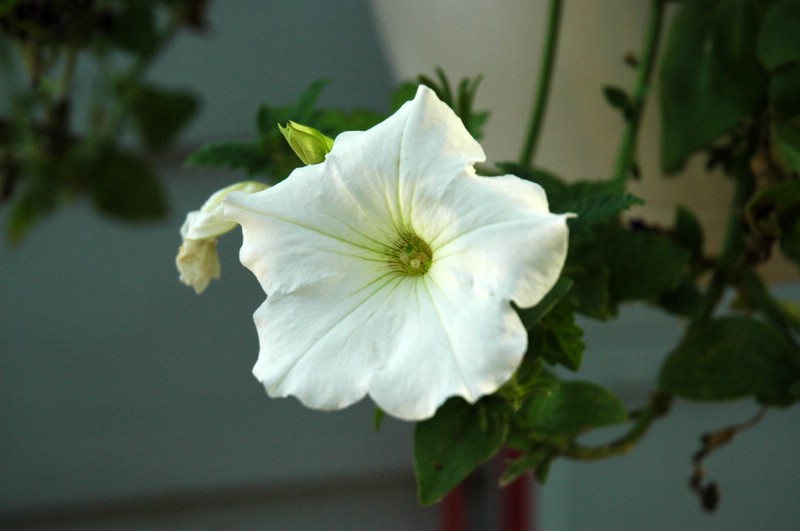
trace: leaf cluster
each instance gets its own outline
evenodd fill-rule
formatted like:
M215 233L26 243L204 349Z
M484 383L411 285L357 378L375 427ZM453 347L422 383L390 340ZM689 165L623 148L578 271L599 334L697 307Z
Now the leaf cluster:
M221 141L209 143L193 153L185 162L191 167L227 167L244 171L247 175L262 177L272 182L277 182L287 177L294 169L302 164L280 133L279 125L291 122L307 125L313 124L314 129L329 137L334 137L343 131L368 129L386 117L385 113L364 109L345 111L319 106L319 100L328 81L318 80L311 83L295 102L280 106L276 106L265 103L258 108L256 119L256 138L240 141ZM414 82L401 83L390 98L393 111L413 98L419 85L424 84L433 89L441 100L450 106L462 120L473 136L479 139L489 115L487 111L477 112L473 110L474 97L481 78L462 79L455 91L442 69L437 69L438 82L423 74Z
M145 75L148 66L179 28L200 29L204 28L204 3L196 0L154 0L139 2L101 1L11 0L0 5L0 32L6 52L20 58L4 64L9 99L0 116L0 206L8 206L8 238L19 242L35 223L63 203L83 195L91 198L99 211L120 219L143 220L161 217L168 208L151 157L167 149L198 109L197 99L188 91L164 88L147 81ZM103 77L89 106L89 116L82 120L73 116L77 107L72 91L76 65L84 57L94 63ZM121 142L128 131L135 133L136 145ZM12 87L10 82L19 78L22 69L24 81Z
M483 76L478 76L474 78L465 78L460 81L457 88L452 86L449 79L441 67L436 69L436 79L424 74L419 75L415 81L409 81L400 85L393 96L392 102L394 110L399 108L401 104L413 98L418 86L424 85L432 89L440 100L450 106L461 119L465 127L476 140L480 140L483 136L483 129L488 121L490 113L486 110L476 111L473 108L476 93Z
M448 400L433 417L417 424L414 442L415 467L421 503L435 503L505 446L517 451L500 478L503 485L532 470L539 481L544 481L555 458L596 459L627 452L636 445L656 419L668 413L673 397L706 401L752 398L766 406L789 406L800 398L800 310L797 305L774 299L755 269L776 249L800 263L800 40L793 22L800 19L797 0L683 0L678 3L657 64L664 0L652 0L654 12L642 60L629 61L637 71L636 86L630 91L609 85L603 89L607 101L622 113L626 125L613 178L601 180L566 179L526 163L499 163L500 170L537 183L546 191L552 212L571 213L568 257L560 279L536 307L516 310L528 333L528 349L516 373L496 393L471 404L457 397ZM658 99L662 116L662 169L675 174L697 152L706 154L709 168L720 168L736 185L724 247L718 255L708 254L702 224L693 212L679 206L669 227L623 217L627 209L643 202L625 190L628 174L640 177L635 155L638 127L653 70L660 78ZM658 374L658 387L641 410L631 412L613 392L592 382L558 376L579 371L586 347L578 317L607 321L616 317L622 304L646 303L686 322L686 334L667 354ZM330 138L345 130L366 129L385 117L380 113L360 110L345 112L318 106L325 82L313 82L297 101L282 106L262 105L256 115L255 139L212 143L192 154L187 163L197 166L227 166L277 182L301 164L277 126L290 121L311 126ZM452 85L442 69L433 76L420 75L416 82L401 84L392 100L395 109L414 96L418 84L427 85L456 112L472 135L480 139L489 113L473 109L480 76ZM604 445L586 446L580 440L588 431L618 425L622 435ZM735 293L734 305L725 307L725 293Z
M800 313L796 304L775 299L755 269L776 250L800 264L800 98L800 34L796 30L800 4L793 0L684 0L678 3L658 68L662 122L662 168L667 173L678 172L693 153L706 152L709 168L720 168L736 186L724 248L716 257L708 254L702 225L695 213L677 206L672 226L662 227L637 219L625 221L620 214L641 200L626 192L624 178L598 181L569 181L541 169L506 163L499 168L537 183L545 189L553 212L571 212L569 251L562 277L537 307L517 310L528 331L529 348L517 373L499 392L472 405L453 398L431 419L419 424L414 442L420 501L434 503L505 445L515 449L518 455L508 462L500 484L506 484L530 470L543 482L554 459L560 456L582 459L595 459L627 452L639 441L653 421L668 412L673 395L689 400L712 402L749 398L769 407L786 407L800 399ZM658 388L642 411L629 412L612 392L588 381L558 379L554 367L578 371L585 347L576 315L605 321L616 317L620 305L635 301L648 303L687 322L685 335L667 354L658 375ZM619 87L604 87L605 98L630 122L636 121L647 86L634 88L635 98ZM585 447L578 440L587 430L618 424L629 425L620 438L598 447ZM724 293L736 294L732 307L724 308ZM455 445L473 448L472 454L452 451ZM625 150L635 148L635 138L622 141Z
M359 109L347 112L341 110L317 107L319 99L328 81L319 80L310 84L297 101L281 106L262 104L257 111L256 120L257 136L253 139L238 141L221 141L208 144L193 153L186 161L188 165L196 167L226 167L243 170L247 175L264 177L268 181L277 182L288 176L291 171L302 164L279 130L279 124L285 124L291 121L301 124L313 124L315 129L327 136L334 137L341 132L348 130L363 130L373 126L385 118L383 114L369 110Z

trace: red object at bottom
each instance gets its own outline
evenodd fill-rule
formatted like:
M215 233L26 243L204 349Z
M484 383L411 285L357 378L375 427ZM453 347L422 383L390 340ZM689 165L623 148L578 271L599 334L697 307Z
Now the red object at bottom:
M501 531L532 531L534 528L532 524L535 513L532 478L530 473L526 473L515 480L501 491ZM509 458L515 455L508 451L503 456Z
M441 503L441 527L442 531L467 531L467 491L469 478L466 480L444 497Z
M488 503L486 492L480 492L480 481L475 481L471 475L444 498L440 504L441 531L481 531L477 522L470 522L470 515L475 516L477 511L496 512L496 517L484 519L498 522L497 530L506 531L535 531L537 518L535 488L531 474L525 474L497 492L496 504ZM483 467L491 467L492 481L486 486L497 490L497 480L502 469L502 461L515 457L517 453L512 450L503 450L501 460L496 460L483 465Z

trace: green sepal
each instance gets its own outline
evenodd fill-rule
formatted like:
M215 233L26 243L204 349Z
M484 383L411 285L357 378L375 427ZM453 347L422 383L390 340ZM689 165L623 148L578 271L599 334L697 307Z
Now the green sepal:
M530 329L528 335L528 354L538 356L553 365L560 364L571 370L576 371L580 368L585 345L582 339L583 333L582 329L577 325L575 317L575 302L569 298L562 298L538 324Z
M543 484L546 482L550 466L554 458L558 456L558 447L550 444L543 443L535 445L517 457L507 460L505 469L500 476L499 483L501 487L505 487L526 473L533 471L534 476L539 483Z
M314 128L291 121L285 126L277 124L280 131L294 152L305 165L321 163L332 149L334 140Z

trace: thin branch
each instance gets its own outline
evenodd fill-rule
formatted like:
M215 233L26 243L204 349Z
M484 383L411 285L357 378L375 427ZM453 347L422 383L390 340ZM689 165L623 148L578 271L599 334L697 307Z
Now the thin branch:
M635 161L635 155L636 143L646 98L650 87L650 80L658 49L663 22L664 0L652 0L651 8L646 33L646 39L643 51L639 61L637 75L631 99L629 112L626 116L627 122L623 134L616 161L614 173L614 181L625 183Z
M551 0L549 11L545 38L533 108L526 138L519 161L522 166L532 166L535 152L538 142L545 111L549 94L557 45L562 8L562 0Z

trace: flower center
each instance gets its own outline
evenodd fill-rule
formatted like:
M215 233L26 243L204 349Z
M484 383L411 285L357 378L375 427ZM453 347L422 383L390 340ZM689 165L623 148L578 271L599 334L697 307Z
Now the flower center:
M404 231L399 234L397 239L387 248L386 253L389 260L389 265L392 270L411 276L420 276L425 274L430 268L432 261L432 250L428 244L412 231Z

